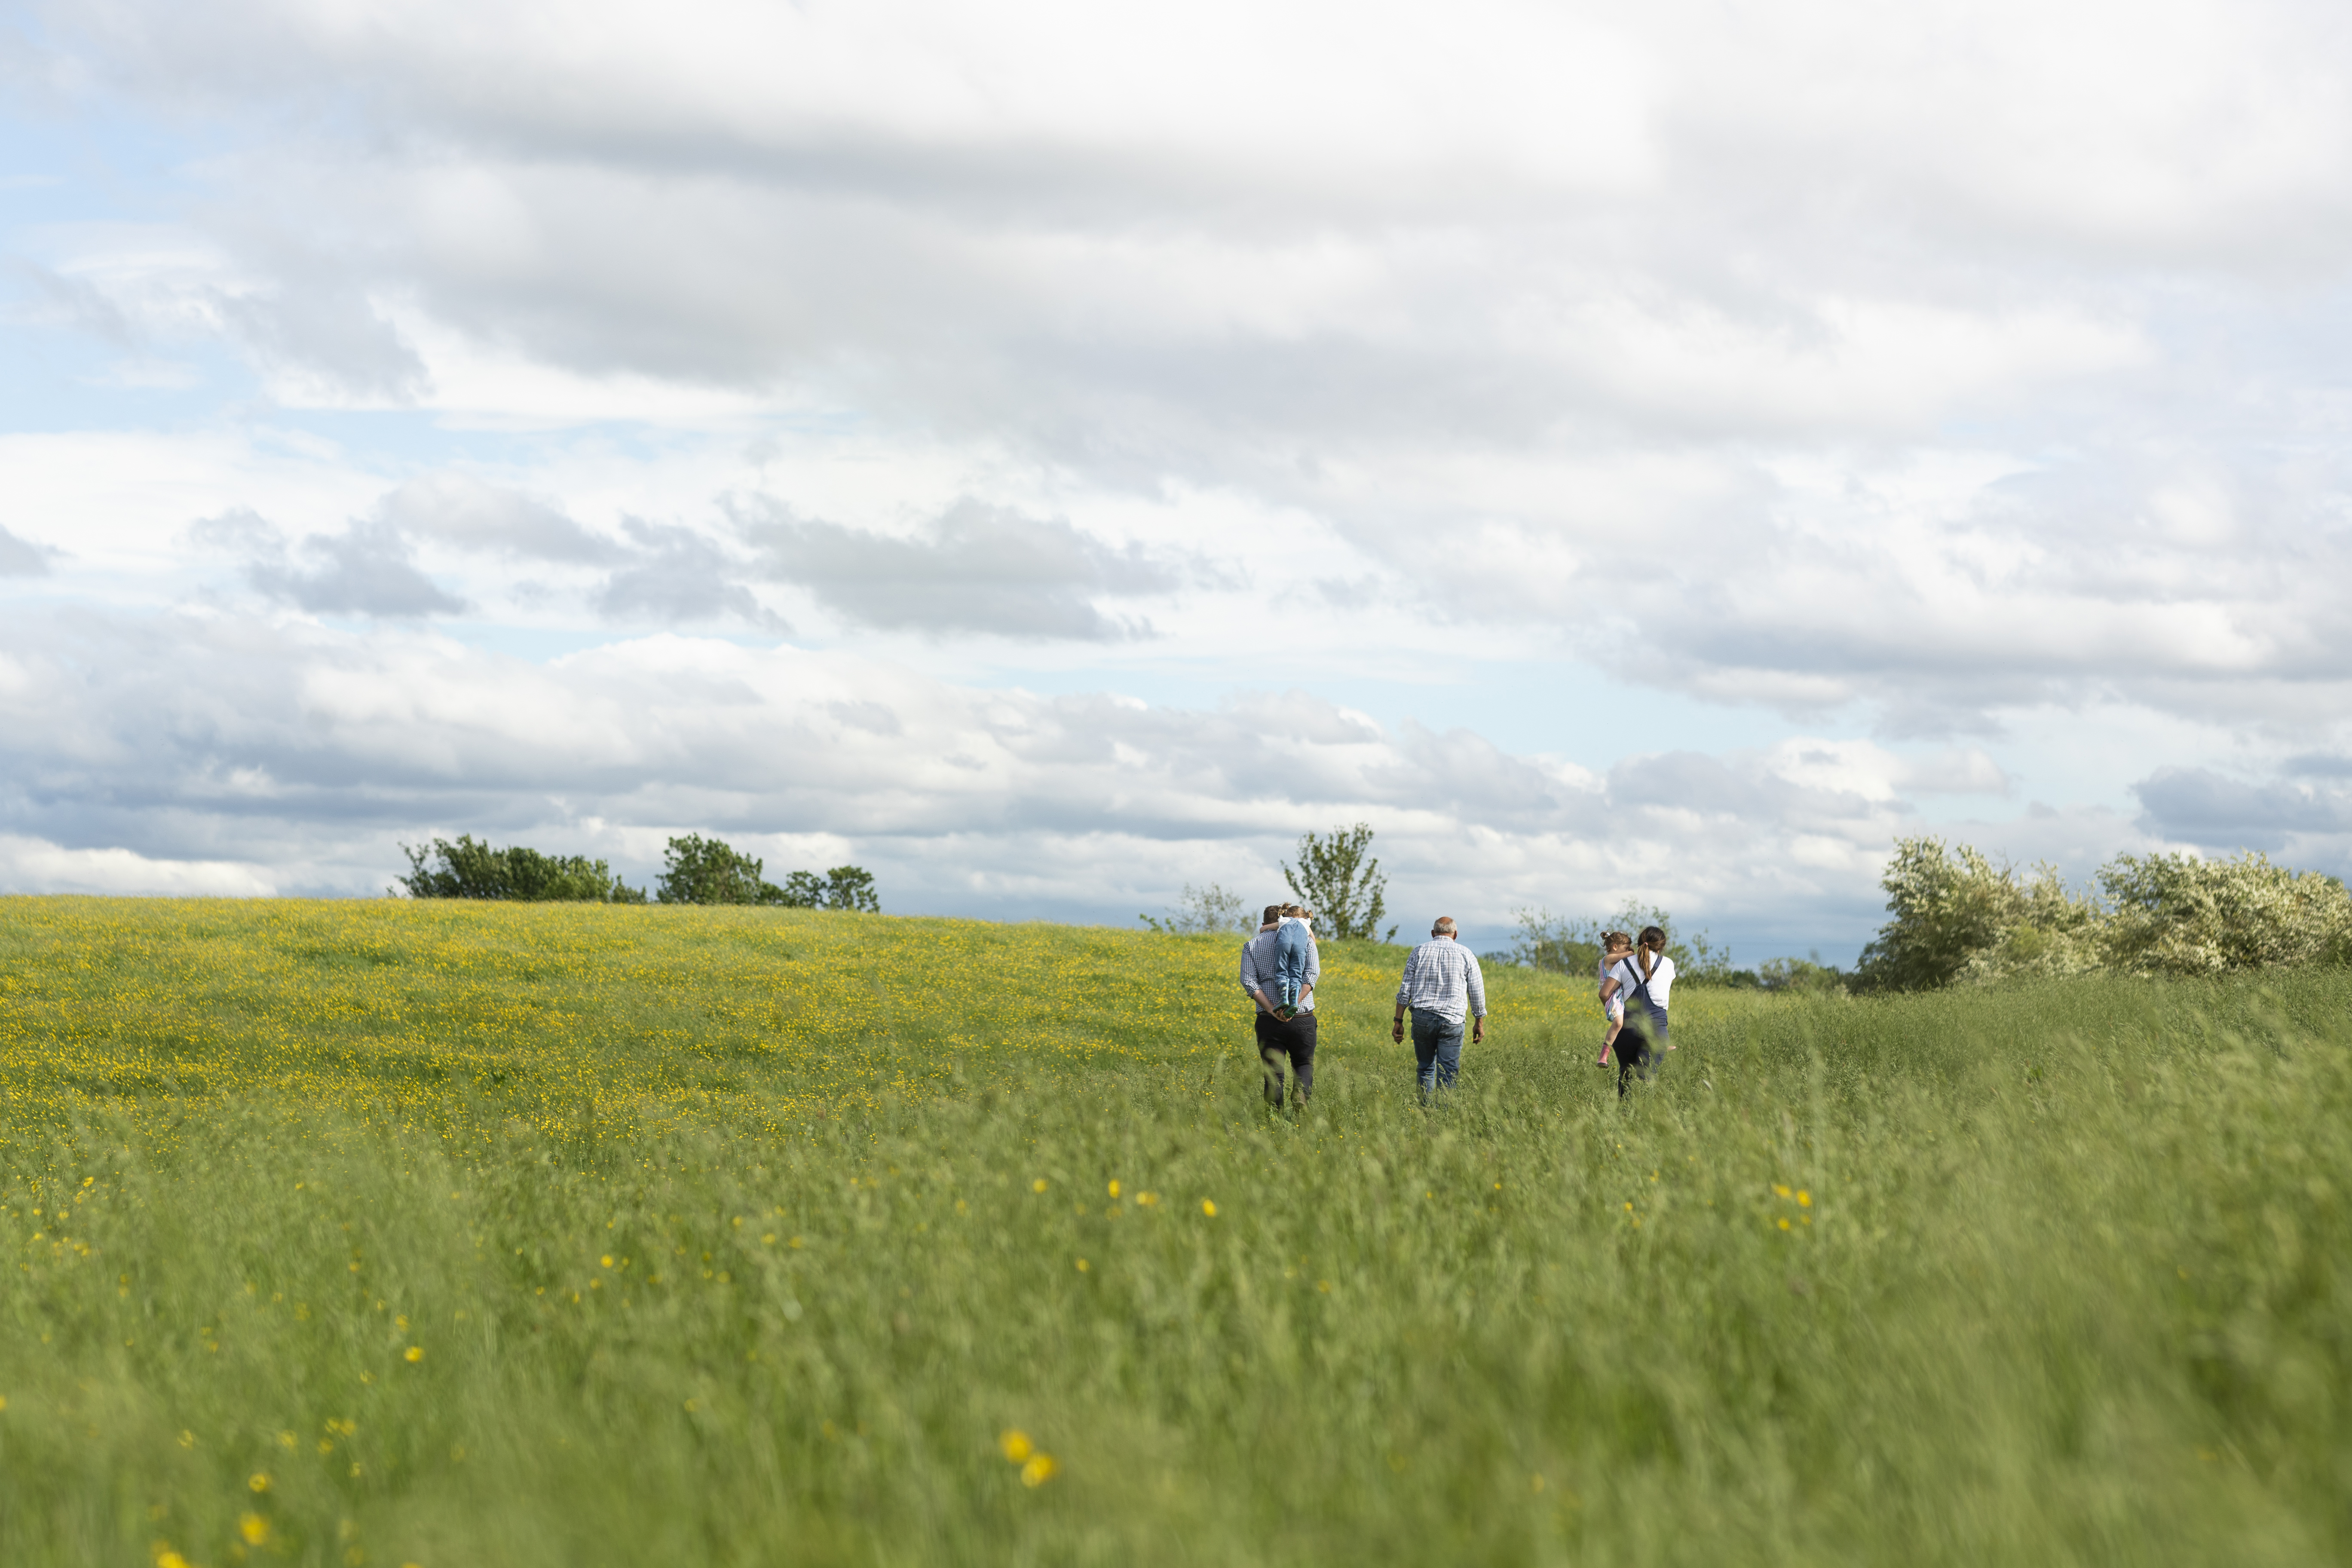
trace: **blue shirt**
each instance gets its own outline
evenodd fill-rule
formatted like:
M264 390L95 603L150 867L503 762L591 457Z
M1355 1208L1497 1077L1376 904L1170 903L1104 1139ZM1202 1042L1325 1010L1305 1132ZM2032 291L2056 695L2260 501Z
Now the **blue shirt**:
M1247 942L1242 951L1239 973L1241 985L1245 994L1270 992L1276 983L1275 943L1277 929L1263 931ZM1310 988L1319 980L1319 952L1316 945L1309 944L1304 985L1297 1006L1303 1010L1314 1010L1315 1003Z

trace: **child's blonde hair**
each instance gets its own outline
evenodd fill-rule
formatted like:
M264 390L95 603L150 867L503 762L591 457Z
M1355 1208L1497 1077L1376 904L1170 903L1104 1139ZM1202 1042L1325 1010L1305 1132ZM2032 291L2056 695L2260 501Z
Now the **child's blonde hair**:
M1605 951L1630 950L1634 946L1634 940L1630 933L1621 931L1608 931L1601 933L1602 943Z

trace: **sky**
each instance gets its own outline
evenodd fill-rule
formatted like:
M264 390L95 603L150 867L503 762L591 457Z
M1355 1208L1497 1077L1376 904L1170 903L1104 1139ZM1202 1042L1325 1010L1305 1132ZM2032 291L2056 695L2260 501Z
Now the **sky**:
M2352 11L2320 4L2139 2L1222 4L425 0L0 1L0 891L382 897L414 844L467 832L656 876L669 836L714 833L784 871L865 865L890 911L1130 924L1205 884L1273 899L1302 833L1367 822L1406 933L1447 912L1490 952L1525 910L1582 917L1655 903L1745 963L1810 952L1848 963L1885 916L1876 879L1897 837L1924 832L2083 879L2116 853L2251 850L2343 875L2352 853Z

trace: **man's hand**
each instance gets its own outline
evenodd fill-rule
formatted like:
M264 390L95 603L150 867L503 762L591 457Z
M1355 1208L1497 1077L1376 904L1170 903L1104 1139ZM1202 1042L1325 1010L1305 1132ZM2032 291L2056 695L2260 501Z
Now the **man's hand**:
M1474 1023L1472 1037L1472 1043L1475 1044L1483 1042L1485 1029L1485 1018L1481 1016Z
M1404 1037L1405 1022L1404 1016L1401 1013L1393 1019L1392 1031L1392 1039L1401 1044Z

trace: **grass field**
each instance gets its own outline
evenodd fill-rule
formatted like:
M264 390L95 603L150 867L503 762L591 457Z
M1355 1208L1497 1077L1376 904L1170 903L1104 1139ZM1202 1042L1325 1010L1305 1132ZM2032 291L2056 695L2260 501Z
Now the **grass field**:
M1386 1026L1401 950L1327 944L1319 1097L1300 1118L1265 1112L1228 942L1097 930L751 910L5 899L0 920L0 1563L2280 1563L2352 1561L2352 981L2336 972L2228 988L2112 982L1855 1003L1680 989L1665 1076L1622 1109L1599 1069L1589 985L1517 971L1491 974L1495 1027L1449 1100L1424 1112Z

